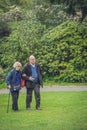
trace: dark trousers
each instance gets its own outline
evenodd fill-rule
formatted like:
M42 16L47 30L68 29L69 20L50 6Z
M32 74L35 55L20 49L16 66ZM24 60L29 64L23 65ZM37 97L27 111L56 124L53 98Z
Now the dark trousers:
M29 88L27 88L26 102L26 108L29 108L31 104L32 100L32 93L34 90L34 94L36 103L36 108L40 107L40 87L37 83L33 89Z
M12 93L11 91L12 99L12 109L14 110L18 110L18 103L19 91L13 91Z

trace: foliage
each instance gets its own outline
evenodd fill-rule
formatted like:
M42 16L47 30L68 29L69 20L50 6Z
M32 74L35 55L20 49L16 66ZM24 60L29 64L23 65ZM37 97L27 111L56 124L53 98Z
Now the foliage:
M75 14L77 10L81 10L82 14L80 21L82 22L87 15L87 0L60 0L62 1L58 0L51 0L49 1L53 4L56 3L60 4L64 4L68 6L67 12L70 14L70 13L74 15L75 15Z
M0 37L8 36L10 34L10 30L9 23L15 21L21 21L23 18L23 13L19 7L14 7L14 8L9 10L9 11L5 13L1 13L0 16Z
M50 77L54 77L55 82L56 81L71 82L87 82L87 67L86 69L87 63L86 64L87 58L87 34L87 30L85 26L77 22L66 22L56 27L51 30L48 30L48 32L44 32L45 28L45 27L40 24L39 22L30 20L32 21L31 22L25 21L14 23L14 26L12 25L14 27L13 31L9 37L7 41L8 42L3 43L3 41L1 47L4 48L0 50L2 50L1 57L1 66L4 68L10 68L15 61L17 60L21 61L23 65L28 62L28 59L27 58L32 54L36 56L37 62L39 62L41 65L43 69L43 72L44 78Z
M15 22L10 26L12 26L12 30L13 30L9 37L8 38L6 43L6 41L1 43L1 66L4 68L11 67L14 61L15 62L16 60L20 60L22 63L26 63L27 61L26 57L28 58L30 54L34 53L36 48L37 45L38 47L38 41L43 33L44 29L44 25L43 27L39 22L35 21L31 21L33 20L29 21L22 21L18 23L19 22Z
M7 22L2 20L1 18L0 21L0 38L7 36L10 34L10 30L9 26ZM1 38L0 40L1 42Z
M27 5L28 9L33 3L33 0L0 0L0 12L7 12L11 9L12 9L17 6L26 7Z
M68 20L72 18L66 14L64 10L66 9L66 6L60 5L50 5L49 7L49 4L45 5L41 5L43 4L35 6L35 10L34 10L36 17L41 23L46 25L47 28L52 28L60 24L65 21L67 21L68 18Z
M6 74L8 70L7 71L2 69L0 69L0 84L3 84L3 81L5 81ZM7 85L2 86L5 87ZM2 88L1 85L0 88Z
M43 66L45 74L51 77L55 77L55 81L61 80L64 82L87 82L87 67L86 69L87 63L86 64L87 58L87 39L87 30L85 27L85 26L75 22L66 22L49 31L42 37L41 42L42 42L41 44L42 48L40 50L41 60L42 58L41 63Z
M9 10L11 6L11 2L10 4L9 0L0 0L0 13L9 11Z

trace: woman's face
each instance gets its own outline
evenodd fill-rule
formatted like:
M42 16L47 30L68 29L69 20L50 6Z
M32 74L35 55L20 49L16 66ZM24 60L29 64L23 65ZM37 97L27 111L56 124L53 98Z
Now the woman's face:
M20 64L19 66L18 64L15 69L18 70L22 69L21 68Z

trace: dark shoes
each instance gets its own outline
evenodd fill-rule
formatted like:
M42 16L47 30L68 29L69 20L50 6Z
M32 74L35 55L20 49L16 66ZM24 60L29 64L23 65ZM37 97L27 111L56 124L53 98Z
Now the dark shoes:
M36 110L43 110L39 107L36 107ZM29 107L27 108L25 109L27 110L31 110L33 109Z
M28 108L25 109L27 110L32 110L30 107Z
M36 110L43 110L39 107L37 107Z
M13 110L14 112L18 112L18 110Z

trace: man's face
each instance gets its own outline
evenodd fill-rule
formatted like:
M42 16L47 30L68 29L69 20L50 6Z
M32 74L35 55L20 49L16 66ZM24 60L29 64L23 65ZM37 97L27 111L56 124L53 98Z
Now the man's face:
M33 66L35 63L35 58L33 57L30 58L30 62Z

